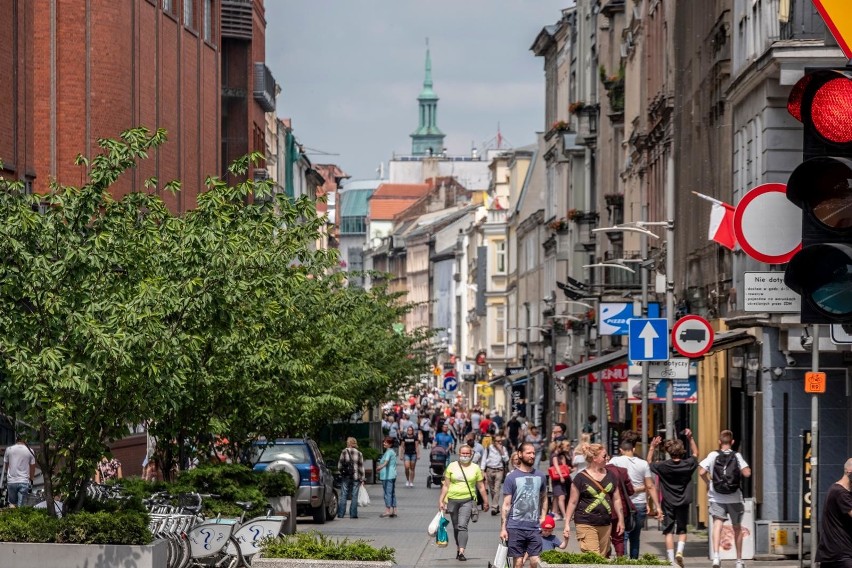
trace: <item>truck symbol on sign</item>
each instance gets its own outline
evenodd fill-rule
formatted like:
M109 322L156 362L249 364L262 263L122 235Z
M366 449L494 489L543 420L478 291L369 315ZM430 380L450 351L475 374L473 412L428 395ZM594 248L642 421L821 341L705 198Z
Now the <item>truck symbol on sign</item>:
M704 342L706 339L706 330L703 328L696 329L685 329L681 331L679 337L681 342L690 341Z

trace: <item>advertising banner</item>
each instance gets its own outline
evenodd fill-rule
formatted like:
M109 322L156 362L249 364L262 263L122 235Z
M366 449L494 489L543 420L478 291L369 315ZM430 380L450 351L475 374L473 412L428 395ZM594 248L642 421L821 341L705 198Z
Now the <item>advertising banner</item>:
M673 403L682 403L693 404L697 403L697 377L691 377L687 380L676 380L672 381L673 387ZM655 404L664 404L666 397L666 381L661 379L649 379L648 384L648 402ZM641 377L630 376L627 382L627 402L631 404L641 404Z

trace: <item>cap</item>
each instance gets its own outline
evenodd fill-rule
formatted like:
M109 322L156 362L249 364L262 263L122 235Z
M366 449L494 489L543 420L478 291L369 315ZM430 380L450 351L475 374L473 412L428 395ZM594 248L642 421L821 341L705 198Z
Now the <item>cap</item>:
M541 524L541 528L544 529L554 529L555 527L555 521L553 516L549 515L547 515L545 519Z

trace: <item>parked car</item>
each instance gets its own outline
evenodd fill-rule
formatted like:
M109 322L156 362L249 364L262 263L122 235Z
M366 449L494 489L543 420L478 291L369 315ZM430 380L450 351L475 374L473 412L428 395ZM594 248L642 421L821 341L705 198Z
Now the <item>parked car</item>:
M312 516L315 522L321 524L336 518L338 503L338 491L334 486L334 477L325 462L317 444L312 439L277 439L273 441L259 441L254 443L252 463L255 471L264 471L268 468L288 470L293 475L288 465L293 465L298 473L298 478L294 477L297 487L297 502L298 514Z

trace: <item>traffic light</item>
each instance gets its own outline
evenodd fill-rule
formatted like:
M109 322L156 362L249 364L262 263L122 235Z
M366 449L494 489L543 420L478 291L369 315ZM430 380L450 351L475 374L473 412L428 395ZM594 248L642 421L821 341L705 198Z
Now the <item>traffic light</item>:
M803 161L790 175L786 192L787 198L802 210L802 248L789 262L785 272L785 283L801 295L801 323L852 323L852 70L821 69L806 74L793 88L788 99L788 112L803 123Z

